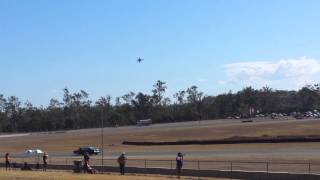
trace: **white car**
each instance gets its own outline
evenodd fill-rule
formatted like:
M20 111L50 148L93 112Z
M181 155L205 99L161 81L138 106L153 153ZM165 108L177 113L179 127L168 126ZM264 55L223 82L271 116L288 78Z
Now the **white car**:
M41 150L39 149L30 150L32 149L28 150L24 153L27 155L37 155L45 153Z

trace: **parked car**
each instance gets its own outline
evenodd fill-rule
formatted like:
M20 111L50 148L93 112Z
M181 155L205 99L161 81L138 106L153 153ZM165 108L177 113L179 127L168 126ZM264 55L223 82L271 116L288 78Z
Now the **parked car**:
M296 113L294 116L294 118L299 119L303 119L303 117L304 117L302 113Z
M90 155L97 155L101 152L100 151L98 148L92 147L81 147L78 149L73 151L74 154L79 155L85 155L83 154L88 153Z
M145 120L140 120L137 122L137 126L150 126L152 123L152 119L143 119Z
M271 119L278 119L278 115L275 113L273 113L270 115Z

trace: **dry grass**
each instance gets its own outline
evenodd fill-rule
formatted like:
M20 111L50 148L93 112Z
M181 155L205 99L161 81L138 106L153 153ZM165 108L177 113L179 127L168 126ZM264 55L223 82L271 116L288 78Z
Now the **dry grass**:
M69 172L38 172L30 171L32 172L22 171L0 171L0 179L3 180L15 180L19 179L28 180L76 180L74 179L81 180L98 180L102 179L107 180L162 180L175 179L175 177L157 176L153 176L131 175L126 176L112 175L105 175L97 174L93 175L87 174L76 174ZM189 180L194 179L198 179L199 178L195 178L186 177L181 179L187 179ZM211 180L216 179L214 178L210 178Z
M155 127L129 128L105 129L104 136L104 144L111 145L108 149L119 149L119 147L123 141L165 141L188 140L220 139L235 136L258 136L267 135L271 136L288 135L320 135L320 121L298 120L300 121L294 120L290 121L276 121L252 123L236 123L216 124L213 122L207 125L198 126L166 127ZM24 137L4 138L0 138L0 151L21 152L28 148L34 148L38 147L50 151L70 151L80 146L89 146L87 145L99 146L101 142L100 129L89 129L69 132L61 134L34 134Z

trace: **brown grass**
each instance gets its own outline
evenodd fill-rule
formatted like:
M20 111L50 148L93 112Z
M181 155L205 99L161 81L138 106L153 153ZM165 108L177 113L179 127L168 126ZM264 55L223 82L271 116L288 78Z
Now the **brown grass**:
M0 179L3 180L15 180L19 179L28 180L76 180L74 179L81 180L97 180L101 179L108 180L162 180L175 179L175 177L157 176L153 176L131 175L127 175L123 176L115 175L105 175L97 174L93 175L87 174L76 174L69 172L38 172L30 171L32 172L22 171L2 171L4 170L0 171ZM197 179L199 178L195 178L185 177L181 179ZM216 178L211 178L212 180ZM210 178L205 178L208 179Z

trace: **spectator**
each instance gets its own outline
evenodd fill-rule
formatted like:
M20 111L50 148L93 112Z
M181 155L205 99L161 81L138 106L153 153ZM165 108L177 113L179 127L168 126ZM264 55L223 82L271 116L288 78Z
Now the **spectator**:
M10 169L10 157L8 151L5 155L5 162L6 170Z
M46 171L47 167L47 164L48 154L49 153L45 152L43 154L43 171Z
M127 158L125 156L125 152L121 153L122 154L118 157L118 161L120 169L120 174L123 175L125 174L125 166Z
M86 152L84 155L83 163L84 161L83 165L84 163L83 168L84 173L87 173L88 172L89 162L90 158L89 153Z
M180 151L177 155L176 160L176 166L178 177L179 179L180 177L182 172L183 160L183 156L181 152Z

